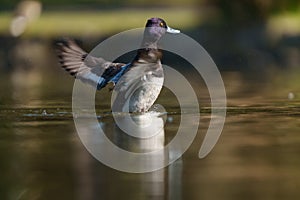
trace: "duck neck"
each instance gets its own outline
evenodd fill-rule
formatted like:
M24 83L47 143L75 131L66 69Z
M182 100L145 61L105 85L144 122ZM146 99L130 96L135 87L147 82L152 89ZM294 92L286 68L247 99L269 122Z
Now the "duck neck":
M141 49L157 49L158 45L157 46L158 41L152 38L153 39L147 38L144 37L143 41L142 42Z
M143 46L137 51L137 55L135 59L136 60L141 63L155 63L160 62L160 61L162 57L162 52L157 47L157 43L153 43L149 44L145 43L147 44L143 44Z
M142 40L141 48L138 50L136 60L137 60L142 63L144 62L149 63L155 63L159 62L162 56L162 54L160 50L158 48L158 41L160 37L158 37L151 35L146 32L144 34L143 42Z

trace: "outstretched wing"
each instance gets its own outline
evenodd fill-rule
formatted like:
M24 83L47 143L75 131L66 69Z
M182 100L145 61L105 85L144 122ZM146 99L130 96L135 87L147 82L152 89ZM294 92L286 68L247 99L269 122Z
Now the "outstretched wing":
M122 63L114 63L107 61L102 58L94 57L90 55L79 47L73 40L67 39L68 40L61 41L57 43L57 51L59 59L61 66L73 76L79 79L83 82L87 83L99 89L104 88L109 81L116 83L113 79L119 73L125 70L129 66Z

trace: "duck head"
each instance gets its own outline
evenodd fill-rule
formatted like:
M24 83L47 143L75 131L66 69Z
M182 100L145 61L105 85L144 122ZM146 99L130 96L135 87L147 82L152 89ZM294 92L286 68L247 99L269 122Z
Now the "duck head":
M169 33L173 34L180 33L180 31L169 27L163 19L159 18L151 18L147 20L147 21L144 32L144 44L147 46L151 46L151 44L156 44L157 42L164 34Z

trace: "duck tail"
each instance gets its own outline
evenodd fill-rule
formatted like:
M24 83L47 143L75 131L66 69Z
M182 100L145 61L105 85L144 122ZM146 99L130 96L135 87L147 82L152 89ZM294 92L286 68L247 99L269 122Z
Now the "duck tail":
M88 54L88 53L83 50L78 46L74 40L68 39L63 39L63 40L56 42L56 48L58 57L62 68L63 68L71 74L69 75L76 76L80 72L83 65L84 65L84 61Z

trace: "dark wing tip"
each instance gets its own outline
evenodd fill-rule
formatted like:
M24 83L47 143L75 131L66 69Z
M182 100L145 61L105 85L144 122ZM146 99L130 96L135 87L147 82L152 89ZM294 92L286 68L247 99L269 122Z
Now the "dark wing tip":
M78 45L76 41L69 38L61 38L56 40L55 39L54 45L55 43L55 48L57 56L58 56L58 60L62 68L63 68L71 74L69 75L76 76L77 72L79 72L81 67L83 64L83 62L87 55L87 53L81 49Z

